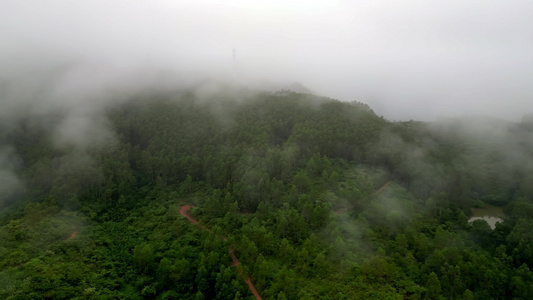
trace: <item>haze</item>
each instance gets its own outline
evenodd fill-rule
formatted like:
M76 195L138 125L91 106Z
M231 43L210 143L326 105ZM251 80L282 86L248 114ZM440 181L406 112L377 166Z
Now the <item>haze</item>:
M92 92L115 86L140 89L149 81L163 80L161 74L173 74L178 81L205 78L260 85L301 83L315 93L345 101L355 100L367 103L379 114L390 120L432 120L440 116L489 115L517 122L523 114L533 112L533 23L533 2L529 1L165 1L161 0L145 1L108 0L74 1L59 0L53 1L4 0L0 5L0 112L0 116L5 119L15 110L27 110L20 103L57 108L66 103L101 102L104 94ZM44 90L50 98L61 93L60 100L40 102L35 98ZM63 73L59 82L52 74Z

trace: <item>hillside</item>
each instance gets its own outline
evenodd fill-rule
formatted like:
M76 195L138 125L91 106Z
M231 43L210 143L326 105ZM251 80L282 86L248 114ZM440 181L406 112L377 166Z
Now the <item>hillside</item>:
M16 122L0 123L0 248L0 299L255 299L246 280L251 281L263 299L530 299L533 295L533 235L530 230L533 225L533 130L525 123L513 123L483 118L450 119L433 122L391 122L377 115L365 103L347 102L288 91L201 93L192 91L141 96L107 106L101 115L90 115L91 131L75 131L76 126L64 127L59 120L69 119L69 111L38 118L19 118ZM503 207L507 217L492 230L483 220L468 223L471 208L490 204ZM189 219L179 210L187 206Z

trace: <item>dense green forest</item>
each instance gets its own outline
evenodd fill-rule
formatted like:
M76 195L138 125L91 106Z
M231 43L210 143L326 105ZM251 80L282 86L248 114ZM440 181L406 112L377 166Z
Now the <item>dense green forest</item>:
M68 111L37 119L29 117L0 125L0 206L0 299L255 299L244 280L250 279L263 299L533 299L533 148L533 126L526 122L514 123L478 117L421 122L393 122L376 115L365 103L350 103L287 91L254 93L222 91L215 96L201 97L193 92L145 95L109 106L104 115L94 119L106 128L104 140L92 134L77 136L77 143L60 143L53 129ZM468 223L472 208L488 205L502 206L506 215L493 231L483 219ZM193 205L189 212L203 227L197 226L179 213L182 205ZM240 260L240 266L233 266L229 247Z

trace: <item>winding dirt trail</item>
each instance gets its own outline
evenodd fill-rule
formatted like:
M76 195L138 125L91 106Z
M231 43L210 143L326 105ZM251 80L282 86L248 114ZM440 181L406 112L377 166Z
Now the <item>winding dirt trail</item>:
M392 183L392 181L387 181L384 185L377 190L372 193L371 196L376 195L383 191L388 185ZM348 209L349 208L345 207L334 211L335 214L340 214L340 213L348 211Z
M381 188L377 190L373 193L371 194L374 195L379 194L381 192L390 184L393 182L391 181L387 181Z
M75 230L66 238L63 240L68 241L74 239L77 235L79 233ZM34 259L36 257L32 258L31 258L24 262L17 265L10 267L15 269L25 265Z
M233 247L229 246L228 251L232 260L232 266L236 266L240 274L241 275L248 286L250 290L257 300L262 300L261 296L259 294L249 278L245 278L239 260L234 253ZM185 205L180 208L180 214L188 219L188 220L197 225L201 228L205 230L209 230L206 228L196 220L189 215L188 212L189 209L195 206L189 205ZM226 240L226 238L223 239Z
M70 240L74 239L77 235L78 232L77 231L73 231L67 239L66 239L67 241Z
M185 205L180 208L180 214L185 217L190 221L195 224L196 224L201 228L205 230L206 228L202 225L196 220L190 216L187 212L191 207L195 207L191 205Z

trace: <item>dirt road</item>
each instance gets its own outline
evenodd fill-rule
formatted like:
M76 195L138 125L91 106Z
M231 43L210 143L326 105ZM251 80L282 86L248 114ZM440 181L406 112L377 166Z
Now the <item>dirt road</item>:
M73 231L67 239L66 239L67 241L70 240L74 239L77 235L78 232L77 231Z
M239 259L235 256L233 248L230 246L228 249L228 251L232 260L232 265L237 267L238 270L240 274L241 275L248 286L250 290L257 300L262 300L261 296L259 294L249 278L245 278L243 274ZM207 230L207 229L196 220L189 215L188 212L189 209L195 206L189 205L185 205L180 208L180 214L188 219L188 220L202 228L202 229Z
M377 190L372 193L371 195L376 195L384 190L388 185L392 183L392 181L387 181L384 185ZM334 211L335 214L340 214L340 213L348 211L348 208L344 207L346 208L341 208L337 210Z
M392 181L387 181L381 188L377 190L373 193L371 194L374 195L375 195L383 191L388 185L392 183Z

